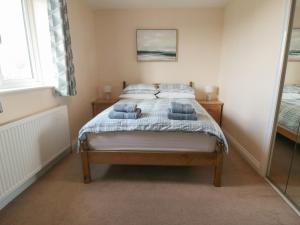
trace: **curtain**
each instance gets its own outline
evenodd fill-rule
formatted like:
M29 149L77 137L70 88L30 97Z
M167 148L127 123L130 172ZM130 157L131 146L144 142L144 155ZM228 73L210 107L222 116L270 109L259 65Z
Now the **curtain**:
M77 94L76 87L76 83L74 70L73 57L71 45L71 41L69 25L67 10L67 5L66 0L48 0L48 8L49 22L51 38L51 45L54 65L54 69L57 83L56 88L56 92L61 96L74 96Z

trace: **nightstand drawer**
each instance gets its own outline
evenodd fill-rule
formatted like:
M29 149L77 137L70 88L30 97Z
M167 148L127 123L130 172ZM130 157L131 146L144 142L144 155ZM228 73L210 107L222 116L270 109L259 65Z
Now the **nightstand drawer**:
M220 109L216 108L207 108L206 111L213 117L215 121L219 124L221 123L221 114Z
M221 107L221 105L206 104L201 103L202 106L206 109L215 110L219 110Z
M96 115L103 111L111 106L111 104L95 104L93 108L93 114Z
M203 107L214 119L221 127L222 121L222 115L223 107L223 103L219 101L199 101L199 102Z
M92 103L93 116L95 116L104 110L108 108L118 101L117 99L106 100L102 99L98 99L93 102Z

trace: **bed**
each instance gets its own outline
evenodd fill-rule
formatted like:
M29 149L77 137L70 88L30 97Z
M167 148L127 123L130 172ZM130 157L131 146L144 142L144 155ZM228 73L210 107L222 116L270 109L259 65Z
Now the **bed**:
M167 99L122 99L117 103L135 103L143 111L141 118L134 120L129 120L109 119L108 115L113 106L103 111L86 124L79 132L80 148L82 163L84 183L91 183L90 164L147 165L172 166L214 166L213 184L218 187L221 186L221 181L223 158L223 154L228 151L228 147L226 139L221 129L218 125L199 103L194 99ZM168 107L172 101L190 104L196 109L198 121L182 121L169 120L167 117Z
M300 141L298 137L299 133L300 115L300 85L286 85L284 88L282 99L279 111L279 116L277 129L277 133L278 133L293 141L300 143Z

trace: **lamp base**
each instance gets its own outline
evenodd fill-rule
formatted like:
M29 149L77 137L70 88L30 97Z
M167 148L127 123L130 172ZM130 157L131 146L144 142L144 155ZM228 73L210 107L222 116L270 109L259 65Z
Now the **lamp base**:
M212 101L213 99L213 95L211 94L206 94L205 100L208 101Z
M111 100L111 93L104 93L104 99L107 100Z

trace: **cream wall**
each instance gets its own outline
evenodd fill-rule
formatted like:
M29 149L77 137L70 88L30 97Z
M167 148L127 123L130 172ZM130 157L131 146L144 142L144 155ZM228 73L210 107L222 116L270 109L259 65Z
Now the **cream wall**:
M224 34L221 61L220 76L219 82L221 91L220 92L220 99L225 102L223 127L231 139L248 158L255 168L261 171L264 166L262 163L268 156L268 146L267 142L269 134L269 128L272 112L272 105L274 93L275 83L278 78L278 68L281 50L285 10L285 4L289 1L281 0L254 0L250 1L238 0L232 0L225 9L224 28Z
M113 85L113 92L114 96L119 96L121 89L122 81L151 83L164 82L182 82L187 83L193 80L198 91L199 97L201 87L206 84L217 84L218 78L223 22L223 10L216 8L209 8L205 9L156 9L142 10L138 9L134 10L101 10L97 11L96 20L97 43L98 61L101 84L109 84ZM136 28L174 28L178 29L178 62L137 62L136 57Z
M99 79L97 76L96 61L96 57L94 49L95 43L95 16L93 11L81 0L72 0L68 2L69 16L75 67L78 90L78 95L75 97L55 97L50 88L34 90L30 90L19 92L5 94L1 94L0 98L4 109L4 113L0 114L0 124L3 124L54 107L60 104L67 104L69 109L69 114L72 138L75 138L80 127L86 121L91 117L91 109L90 102L97 97L96 88Z
M72 42L72 46L74 54L74 62L76 71L77 91L78 93L76 97L68 98L69 111L73 138L77 138L78 130L92 117L91 102L98 97L97 89L99 81L97 63L97 57L95 49L96 44L95 19L95 13L91 8L87 6L85 1L79 0L68 0L69 7L69 11Z
M298 28L300 28L300 6L299 3L296 7L295 12L295 17L293 25L293 27ZM298 0L297 0L298 2L300 1Z
M289 61L288 64L286 73L285 82L287 84L300 84L300 61ZM298 28L300 28L300 6L297 6L296 8L294 22L293 27Z
M300 61L289 61L288 64L286 73L285 82L287 84L300 84Z

